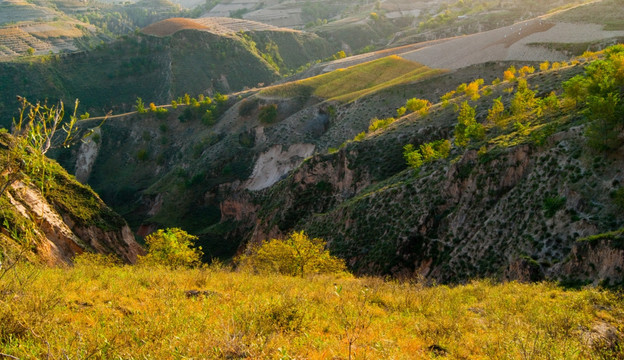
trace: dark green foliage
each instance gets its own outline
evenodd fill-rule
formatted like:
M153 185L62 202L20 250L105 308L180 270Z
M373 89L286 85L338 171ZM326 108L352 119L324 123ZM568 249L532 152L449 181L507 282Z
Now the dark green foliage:
M164 38L134 34L85 52L59 55L57 61L32 61L0 62L0 124L8 127L14 111L14 106L7 106L15 99L15 89L20 89L21 93L40 98L72 100L79 97L86 108L93 116L103 115L110 110L117 114L131 111L137 96L161 104L172 102L167 94L196 93L204 92L208 88L214 92L229 93L262 83L268 84L279 78L279 74L259 55L250 52L238 37L225 37L198 31L183 31ZM285 65L279 70L286 72L330 55L336 51L326 41L313 34L264 31L252 34L262 52L266 48L266 44L272 41L277 47ZM222 76L227 77L227 82L218 81ZM163 82L163 77L172 80ZM185 102L176 101L179 105Z
M597 150L610 151L617 149L622 145L622 140L619 135L624 129L624 104L622 100L622 88L624 84L624 46L616 45L605 50L605 55L604 59L597 60L588 65L584 75L579 75L564 83L566 97L581 104L589 122L586 131L589 146Z
M145 161L149 158L149 154L147 150L145 149L140 149L137 153L137 159L140 161Z
M583 244L596 245L602 242L609 242L611 247L618 249L624 250L624 228L618 230L601 234L591 236L577 240L577 242Z
M204 114L202 116L201 120L204 125L211 126L215 124L216 123L215 119L211 110L206 110Z
M275 104L271 104L260 107L260 110L258 118L260 122L266 124L270 124L274 123L277 119L278 111L277 113L278 106Z
M611 92L603 96L590 95L586 100L587 108L587 115L591 122L588 126L586 132L588 143L592 148L599 150L616 150L621 144L620 133L624 126L624 121L621 119L624 114L623 108L620 104L620 96L616 93Z
M624 212L624 187L620 187L620 188L614 191L613 194L613 201L616 206L622 211Z
M421 144L419 149L415 149L412 144L407 144L404 148L404 152L403 154L408 165L417 170L425 163L434 161L440 159L444 159L448 157L451 149L451 141L442 139L429 143Z
M564 207L567 198L563 197L556 196L554 197L548 197L543 200L542 208L546 217L549 218L553 217L557 211Z

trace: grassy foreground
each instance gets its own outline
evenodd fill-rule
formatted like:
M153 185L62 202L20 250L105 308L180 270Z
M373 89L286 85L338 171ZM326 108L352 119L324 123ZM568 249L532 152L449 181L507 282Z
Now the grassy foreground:
M404 283L379 279L326 276L302 278L234 272L216 267L206 269L168 270L164 268L100 265L87 261L70 268L50 268L21 264L0 277L0 353L23 359L198 359L418 359L440 358L459 359L593 359L622 358L623 354L613 337L623 329L624 304L616 293L597 289L566 291L550 283L531 284L511 283L501 284L479 281L456 287L438 286L426 287L416 283Z

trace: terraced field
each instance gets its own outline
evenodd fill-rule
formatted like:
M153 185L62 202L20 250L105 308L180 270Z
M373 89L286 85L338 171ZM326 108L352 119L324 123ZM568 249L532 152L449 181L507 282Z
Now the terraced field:
M36 38L25 31L18 27L14 27L10 28L0 28L0 57L5 56L14 56L22 53L26 53L29 48L32 48L36 51L44 51L50 49L51 45Z
M395 55L386 57L343 69L338 69L328 73L301 80L267 88L260 92L260 96L288 98L301 97L312 94L322 98L346 102L352 101L363 96L377 92L388 87L420 80L443 73L446 70L430 68L419 63L403 59Z

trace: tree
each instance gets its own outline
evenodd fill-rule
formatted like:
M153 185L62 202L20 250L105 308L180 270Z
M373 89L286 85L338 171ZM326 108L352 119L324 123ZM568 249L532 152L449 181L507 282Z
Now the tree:
M477 134L481 132L474 127L478 127L475 117L476 115L476 109L470 106L467 101L464 101L460 107L458 117L458 122L455 127L455 144L459 146L466 146L470 139L469 134L472 133ZM472 129L471 132L467 130Z
M397 111L397 118L399 118L403 116L406 112L407 108L403 106L403 107L398 108Z
M426 115L431 107L431 103L427 100L423 99L413 98L406 101L405 108L411 112L417 112L421 115Z
M440 99L442 103L442 107L445 108L448 106L449 102L454 96L456 92L457 91L453 90L452 91L445 93Z
M258 117L259 121L265 124L270 124L276 121L277 119L278 112L277 111L278 107L277 104L270 104L261 107L259 113Z
M620 119L623 114L619 107L620 99L616 93L610 93L603 97L593 95L588 98L587 103L588 108L586 112L591 121L586 130L586 135L590 146L595 149L608 151L617 149L622 144L618 134L622 131L623 125Z
M485 80L481 79L477 79L467 85L464 91L467 96L471 97L471 99L477 101L480 97L480 86L482 86Z
M535 68L532 66L526 66L526 65L524 66L518 70L518 75L519 77L523 77L527 75L528 74L532 74L535 72Z
M310 238L302 231L292 233L285 240L275 239L263 242L260 246L252 249L250 254L239 257L239 264L244 267L248 267L256 271L263 272L275 272L292 276L304 276L311 273L334 273L346 271L346 266L343 260L332 256L326 248L326 242L319 238Z
M528 85L525 79L522 78L518 80L518 88L514 97L511 101L510 109L512 114L518 116L524 117L524 114L533 110L537 105L537 100L535 97L535 91L529 89Z
M407 144L404 148L403 154L406 161L409 166L417 170L425 163L434 161L440 159L444 159L449 156L451 147L451 141L444 139L446 140L438 140L433 142L421 144L418 150L411 144Z
M158 231L147 236L145 240L147 247L147 255L139 257L141 263L153 265L161 265L173 268L188 267L200 265L203 254L201 247L194 247L194 243L198 238L190 234L179 228L168 228L166 229L159 229Z
M488 114L487 121L490 123L499 125L498 124L499 120L501 119L504 112L504 105L502 102L501 97L500 97L493 100L493 104L492 107L488 110Z
M137 112L137 113L142 114L146 113L147 111L146 109L143 101L142 98L138 97L136 101L135 107Z
M503 80L506 81L513 81L515 78L515 74L512 72L508 70L505 70L503 74Z
M54 105L42 104L38 102L33 105L25 98L18 95L17 99L20 104L19 118L13 120L12 133L7 142L8 156L1 170L3 181L0 187L0 197L11 184L23 177L24 172L32 176L39 176L42 187L45 183L46 169L45 155L51 148L62 147L68 147L84 139L92 134L95 128L80 135L76 125L78 119L76 115L79 101L75 100L75 107L72 115L66 120L65 115L65 109L62 101ZM60 129L64 134L58 134ZM96 127L101 126L105 120Z

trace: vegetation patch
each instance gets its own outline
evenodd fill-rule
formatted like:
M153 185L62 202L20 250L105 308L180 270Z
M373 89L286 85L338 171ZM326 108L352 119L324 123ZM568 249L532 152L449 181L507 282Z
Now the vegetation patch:
M396 85L418 81L444 73L444 70L432 69L420 64L403 59L397 56L391 56L346 68L337 70L310 78L282 85L278 85L262 90L260 94L266 96L277 96L287 98L302 96L310 91L314 95L322 98L346 102L352 101L356 99Z
M513 282L498 284L488 281L473 281L457 287L427 286L420 282L385 281L375 278L323 275L302 278L273 274L255 275L245 271L232 272L218 263L206 268L173 270L156 266L121 266L101 257L76 258L76 266L69 268L48 268L21 263L7 272L0 272L0 353L19 358L63 358L67 353L82 358L167 358L176 357L226 359L231 358L350 358L369 357L403 359L436 357L441 352L452 358L522 358L528 354L541 358L617 358L620 353L620 320L624 307L616 293L598 289L566 290L549 283L530 284ZM601 342L595 328L605 328L614 333L613 343Z

